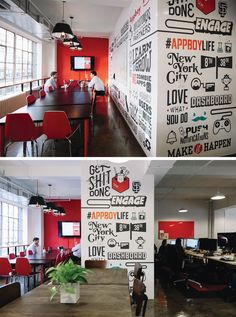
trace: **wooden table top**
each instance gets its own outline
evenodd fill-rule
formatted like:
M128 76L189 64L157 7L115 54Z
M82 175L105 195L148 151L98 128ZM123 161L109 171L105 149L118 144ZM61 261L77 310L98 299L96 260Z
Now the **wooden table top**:
M91 269L92 273L87 275L88 284L92 284L109 285L124 285L128 286L128 281L127 270L125 269Z
M29 292L25 295L8 304L0 309L0 315L7 317L52 317L121 317L132 317L128 286L122 285L108 285L104 286L98 285L81 285L79 301L75 304L61 304L59 301L59 294L50 302L49 286L44 284Z

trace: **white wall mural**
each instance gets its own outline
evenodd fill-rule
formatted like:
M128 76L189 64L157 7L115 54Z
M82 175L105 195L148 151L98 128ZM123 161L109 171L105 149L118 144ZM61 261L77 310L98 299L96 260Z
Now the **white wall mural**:
M170 0L163 1L135 0L129 9L124 11L122 16L110 41L110 74L111 94L147 156L167 156L171 157L186 156L222 156L236 153L236 143L233 138L236 132L235 117L236 110L235 97L236 93L234 64L236 41L235 25L236 13L236 0ZM117 43L117 38L122 38L122 31L126 30L122 43L126 54L119 58ZM119 64L122 72L125 65L130 65L125 82L119 75ZM113 53L116 58L114 62Z
M156 59L157 45L156 35L157 33L157 19L156 15L157 5L157 1L149 0L135 0L129 9L125 10L120 18L113 35L110 39L110 68L109 72L110 80L110 93L118 107L147 156L156 156L156 122L157 80L156 70L157 66L157 57Z
M86 259L104 259L108 260L108 268L117 267L126 268L130 274L128 276L131 287L133 280L133 271L135 262L141 263L145 275L144 280L149 298L154 298L154 195L154 183L153 176L144 175L143 162L128 162L124 164L117 164L106 161L100 161L97 163L84 162L82 181L82 237L81 241L82 265Z
M164 156L174 157L181 156L221 156L236 153L236 142L233 142L233 136L236 132L235 122L236 118L235 89L235 72L233 68L233 57L236 45L234 28L236 8L236 2L228 0L191 0L183 1L171 0L169 1L158 1L159 51L163 52L159 58L160 70L158 84L158 89L166 93L159 93L157 125L159 138L164 142L158 142L158 153Z

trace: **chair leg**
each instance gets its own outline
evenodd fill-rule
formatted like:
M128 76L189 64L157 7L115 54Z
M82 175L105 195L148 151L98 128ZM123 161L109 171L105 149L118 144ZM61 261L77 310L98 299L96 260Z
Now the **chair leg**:
M71 144L71 140L67 138L66 138L68 142L69 146L69 149L70 157L72 157L72 153Z
M142 313L142 317L146 316L145 315L147 304L148 299L146 296L144 299L143 309Z
M6 145L5 150L4 156L7 156L7 152L9 147L12 143L10 141L10 143Z
M45 139L43 143L42 144L41 156L43 156L44 147L45 143L50 139Z
M27 142L23 142L23 156L26 157L27 147Z

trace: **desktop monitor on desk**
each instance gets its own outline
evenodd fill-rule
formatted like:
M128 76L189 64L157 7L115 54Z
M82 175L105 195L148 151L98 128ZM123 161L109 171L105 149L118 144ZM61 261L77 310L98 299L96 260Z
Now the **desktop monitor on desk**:
M229 249L236 249L236 233L234 232L228 232L226 233L217 233L217 237L218 245L220 248Z
M199 240L199 248L200 250L215 251L217 250L217 239L201 238Z
M191 238L193 239L187 239L186 242L186 249L198 249L198 247L199 239L195 239Z

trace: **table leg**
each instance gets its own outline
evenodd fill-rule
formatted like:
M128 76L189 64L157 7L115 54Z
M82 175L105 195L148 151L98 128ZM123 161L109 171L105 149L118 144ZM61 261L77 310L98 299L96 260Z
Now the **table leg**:
M84 156L87 157L88 155L88 150L89 134L89 119L85 119L84 122Z
M0 125L0 156L2 157L4 156L5 142L5 125Z

